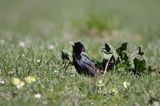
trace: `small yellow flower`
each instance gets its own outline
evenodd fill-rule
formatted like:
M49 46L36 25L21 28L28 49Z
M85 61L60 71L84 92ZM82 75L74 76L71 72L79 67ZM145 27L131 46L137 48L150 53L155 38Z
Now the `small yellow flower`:
M19 78L14 78L13 77L12 82L14 85L19 85L21 81Z
M19 90L21 88L26 84L18 78L14 78L13 77L12 82Z
M30 84L36 81L36 78L32 76L29 76L25 78L25 81L29 84Z
M123 83L124 88L128 88L130 85L130 83L125 81Z

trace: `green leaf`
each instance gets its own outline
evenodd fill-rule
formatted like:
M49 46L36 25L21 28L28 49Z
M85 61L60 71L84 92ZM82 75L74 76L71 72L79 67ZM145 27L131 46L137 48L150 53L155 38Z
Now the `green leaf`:
M144 51L143 53L141 47L138 47L138 53L139 55L143 55L144 53Z
M61 57L63 61L69 60L68 61L70 60L69 55L69 53L63 50L62 52L61 50Z
M116 50L112 45L107 42L106 44L105 42L105 48L104 48L108 54L109 52L112 53L116 61L118 59L118 55Z
M143 51L142 53L141 47L136 48L131 54L130 52L130 57L132 60L137 57L140 56L141 56L145 53Z
M125 43L121 43L123 44L117 49L116 50L119 56L119 60L118 58L117 63L120 63L122 60L124 65L126 62L127 66L129 64L128 61L128 56L126 52L125 52L127 49L127 45L128 43L126 41ZM123 62L123 60L124 60L124 61Z
M134 66L134 72L135 74L139 74L145 71L146 69L146 61L143 59L136 58L133 60Z
M109 45L107 44L109 43L105 43L105 48L103 48L107 51L105 52L110 52L111 49Z
M103 58L108 60L109 59L113 56L113 54L109 54L103 53Z
M117 50L116 48L117 53L120 53L126 50L127 50L127 48L128 42L124 42L126 43L122 43L122 44Z

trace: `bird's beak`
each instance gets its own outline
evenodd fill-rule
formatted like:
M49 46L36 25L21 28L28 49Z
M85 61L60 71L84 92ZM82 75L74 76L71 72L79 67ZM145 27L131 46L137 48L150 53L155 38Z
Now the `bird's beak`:
M74 43L72 42L68 42L73 46L74 46Z

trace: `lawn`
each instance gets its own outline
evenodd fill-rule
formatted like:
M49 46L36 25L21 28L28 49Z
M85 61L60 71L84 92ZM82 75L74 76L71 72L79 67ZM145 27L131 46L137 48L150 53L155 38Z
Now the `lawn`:
M157 0L118 0L120 1L114 0L83 0L79 1L69 0L68 1L62 0L58 1L50 0L36 0L32 1L30 0L24 1L16 0L12 1L6 0L0 0L0 106L27 106L60 105L65 106L76 105L89 106L87 105L99 106L103 105L112 106L118 105L119 106L129 105L138 106L144 106L148 105L153 106L160 106L160 80L159 75L160 69L159 65L160 61L160 16L159 12L160 8L160 2ZM105 76L100 76L97 78L92 78L78 74L72 65L66 69L62 66L61 51L64 50L71 54L73 49L69 43L70 41L74 42L79 41L83 42L85 46L87 54L92 58L99 60L102 58L102 49L104 46L105 42L108 42L117 48L122 42L128 42L128 52L134 51L136 47L141 46L144 52L144 57L148 66L150 65L155 68L155 72L146 75L134 75L130 72L126 72L123 67L120 69L108 71Z

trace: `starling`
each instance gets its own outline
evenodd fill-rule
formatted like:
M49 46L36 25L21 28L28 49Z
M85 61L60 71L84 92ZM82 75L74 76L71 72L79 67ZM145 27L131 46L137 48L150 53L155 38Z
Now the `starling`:
M92 63L91 59L88 58L85 52L85 50L84 46L81 42L77 42L75 43L71 43L73 48L72 54L73 60L73 64L76 70L79 74L83 74L88 76L92 76L92 77L96 75L97 73L97 68L93 62Z

